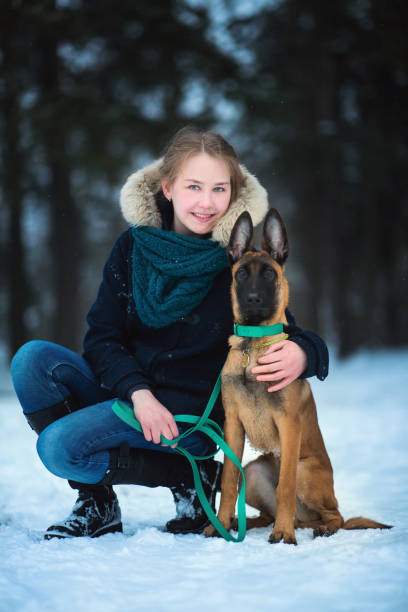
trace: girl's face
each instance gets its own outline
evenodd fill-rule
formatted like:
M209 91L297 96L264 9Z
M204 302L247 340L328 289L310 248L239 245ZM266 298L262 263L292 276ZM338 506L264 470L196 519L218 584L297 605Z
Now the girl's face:
M210 156L204 152L188 158L181 168L173 184L162 183L163 192L167 199L172 200L174 209L174 231L186 235L201 236L210 232L229 207L231 194L230 173L227 163L221 159Z

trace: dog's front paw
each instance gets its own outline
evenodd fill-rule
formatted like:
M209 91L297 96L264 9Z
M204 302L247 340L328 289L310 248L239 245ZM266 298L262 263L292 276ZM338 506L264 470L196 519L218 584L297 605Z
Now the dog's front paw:
M274 529L269 538L269 542L272 543L278 543L282 541L287 544L290 544L297 545L296 537L295 536L294 531L292 532L287 532L279 530Z
M232 517L226 518L227 515L224 513L220 513L217 517L223 527L224 527L228 532L231 527ZM209 525L204 531L205 538L206 537L222 537L220 533L218 531L213 525Z

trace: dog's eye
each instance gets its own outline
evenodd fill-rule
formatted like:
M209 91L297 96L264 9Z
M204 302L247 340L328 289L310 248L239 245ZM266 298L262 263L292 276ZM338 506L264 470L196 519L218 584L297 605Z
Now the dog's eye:
M262 273L263 277L267 280L274 280L276 277L276 273L274 269L268 266L265 266L262 271Z
M238 281L242 281L246 279L248 275L248 274L245 268L244 267L240 267L236 273L235 275L235 279Z

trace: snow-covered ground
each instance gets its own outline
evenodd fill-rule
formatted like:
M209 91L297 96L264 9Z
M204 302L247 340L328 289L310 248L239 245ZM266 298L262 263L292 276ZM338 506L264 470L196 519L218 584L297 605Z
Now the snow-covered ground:
M360 353L344 362L332 362L330 375L326 382L312 382L318 406L319 420L334 470L336 494L344 517L363 515L395 526L392 530L341 531L330 538L313 539L311 529L297 531L298 546L268 544L269 528L250 531L242 544L228 543L220 539L206 539L200 535L174 536L159 529L173 514L173 504L168 490L125 486L117 487L124 520L124 534L110 534L97 539L54 540L44 541L41 537L48 524L69 514L75 495L65 482L47 473L35 453L35 437L22 416L5 369L0 370L0 606L0 612L64 612L68 611L87 612L204 610L265 611L408 611L408 393L408 350Z

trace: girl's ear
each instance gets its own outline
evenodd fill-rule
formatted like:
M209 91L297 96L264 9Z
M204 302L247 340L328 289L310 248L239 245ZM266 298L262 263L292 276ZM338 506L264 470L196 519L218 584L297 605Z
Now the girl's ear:
M171 201L171 191L167 182L168 181L162 181L161 183L164 196L170 201Z

